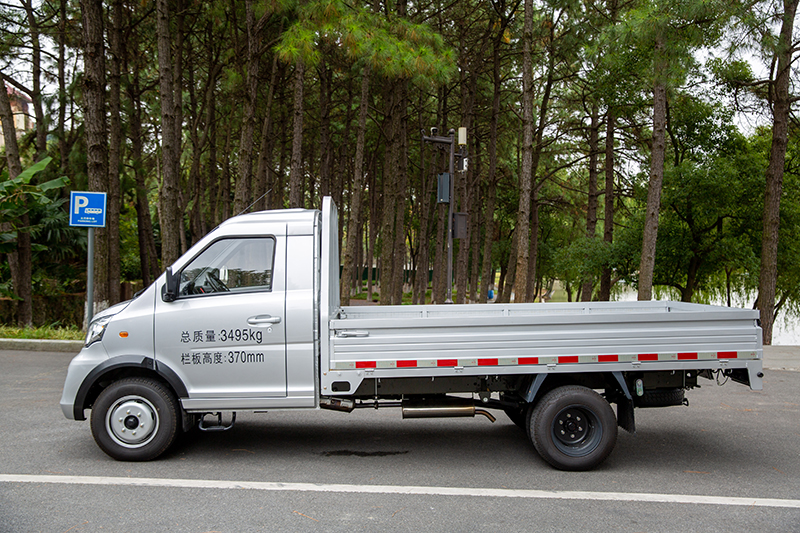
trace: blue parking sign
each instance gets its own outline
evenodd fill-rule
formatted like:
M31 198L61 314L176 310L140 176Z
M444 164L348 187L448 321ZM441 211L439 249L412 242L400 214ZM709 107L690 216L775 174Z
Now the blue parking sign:
M70 226L87 227L105 227L106 203L106 193L98 192L89 192L71 191L70 196Z

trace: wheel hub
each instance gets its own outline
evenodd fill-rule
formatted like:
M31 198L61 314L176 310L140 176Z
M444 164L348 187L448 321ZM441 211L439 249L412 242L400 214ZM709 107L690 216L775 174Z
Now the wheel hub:
M151 440L155 434L158 427L158 419L157 412L153 405L144 398L136 396L123 397L109 409L107 419L107 429L114 440L125 447L137 447L142 446Z
M570 407L561 411L555 418L553 426L553 431L554 435L559 442L571 447L582 444L590 435L592 427L585 413L581 410L574 407Z

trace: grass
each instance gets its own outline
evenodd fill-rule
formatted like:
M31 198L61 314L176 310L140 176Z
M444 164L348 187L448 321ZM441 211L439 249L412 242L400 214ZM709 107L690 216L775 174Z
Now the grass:
M86 334L81 330L75 327L42 326L38 327L27 327L23 328L0 325L0 338L23 339L71 340L84 340Z

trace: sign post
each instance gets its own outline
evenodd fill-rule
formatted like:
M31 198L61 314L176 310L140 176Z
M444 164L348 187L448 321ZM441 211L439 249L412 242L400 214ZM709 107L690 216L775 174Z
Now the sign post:
M435 143L441 145L449 146L449 172L440 174L437 194L439 203L448 203L447 250L447 286L445 303L452 304L453 266L454 215L454 175L456 158L458 158L460 172L466 171L466 155L467 131L466 127L459 127L457 139L455 129L449 129L449 136L438 136L438 128L433 127L431 131L431 135L427 136L422 132L422 142ZM459 146L459 153L455 153L456 141ZM460 234L455 238L465 238L467 234ZM466 212L457 214L466 216Z
M91 322L93 315L94 241L94 229L98 227L105 227L106 209L106 193L98 192L90 192L70 191L70 226L83 227L88 227L87 266L87 325Z

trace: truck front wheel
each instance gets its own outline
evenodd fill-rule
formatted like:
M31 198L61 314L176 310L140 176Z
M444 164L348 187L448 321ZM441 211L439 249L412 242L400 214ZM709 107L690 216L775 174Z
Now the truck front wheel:
M582 386L562 386L546 393L529 412L528 429L529 436L540 456L553 466L562 470L579 471L590 470L603 461L610 453L615 445L617 434L616 418L609 403L593 390Z
M91 413L91 428L95 441L102 450L114 459L128 461L145 461L155 459L170 447L177 435L179 411L175 397L165 386L154 380L146 378L130 378L113 383L101 392L94 404Z

